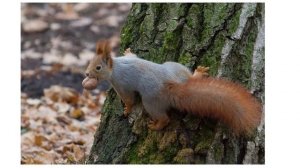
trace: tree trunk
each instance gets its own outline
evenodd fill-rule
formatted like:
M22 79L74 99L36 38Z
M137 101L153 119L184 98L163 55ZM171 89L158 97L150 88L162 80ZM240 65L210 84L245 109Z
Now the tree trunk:
M131 48L133 52L144 59L159 63L170 61L178 62L193 70L199 65L210 67L210 75L219 77L228 78L232 81L236 81L246 86L264 105L264 4L258 3L236 4L230 3L180 4L165 4L153 3L151 4L133 4L131 11L122 30L121 41L121 54L127 48ZM113 90L110 90L104 106L100 124L96 132L94 142L86 163L162 163L231 164L264 164L264 111L261 123L252 136L235 136L229 128L216 120L209 118L202 118L176 112L172 113L170 123L163 131L152 131L147 128L148 117L141 104L135 106L133 111L128 118L123 117L123 106L120 99Z

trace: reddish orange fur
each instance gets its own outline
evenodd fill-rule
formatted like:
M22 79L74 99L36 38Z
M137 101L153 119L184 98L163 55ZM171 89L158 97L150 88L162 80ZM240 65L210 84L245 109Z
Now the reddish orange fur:
M190 112L200 116L211 116L223 121L224 123L229 125L234 130L236 134L244 133L248 133L252 130L259 124L261 116L261 108L260 104L245 88L238 84L228 81L220 79L210 78L201 78L191 77L186 83L180 84L170 82L165 84L166 91L169 92L170 100L172 100L171 104L175 107L182 111Z
M96 47L96 51L97 55L99 55L102 60L106 61L108 66L111 68L112 68L112 59L110 55L111 51L111 47L110 46L109 41L103 40L99 41L98 40Z

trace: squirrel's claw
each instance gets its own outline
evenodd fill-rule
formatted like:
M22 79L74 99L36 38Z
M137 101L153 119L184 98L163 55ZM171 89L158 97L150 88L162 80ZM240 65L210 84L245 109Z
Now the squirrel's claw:
M207 73L209 69L209 67L199 66L198 66L196 70L198 72L203 73Z
M124 111L123 113L125 117L129 117L128 116L132 109L132 106L130 105L125 104Z
M155 121L151 120L150 120L148 124L155 124Z
M209 67L199 66L198 65L197 69L195 69L193 76L195 78L200 78L207 77L210 75L208 73Z
M137 57L137 55L133 53L132 53L130 48L127 48L124 52L124 56L128 56Z
M149 129L154 130L160 130L167 126L169 122L169 118L167 117L163 117L165 118L162 118L158 120L154 121L155 120L150 120L148 124Z
M129 111L127 107L125 105L124 110L124 112L123 113L125 117L128 117L129 113Z
M156 121L150 120L148 124L148 128L152 130L157 130L157 129L156 126L157 128L157 123L155 122Z

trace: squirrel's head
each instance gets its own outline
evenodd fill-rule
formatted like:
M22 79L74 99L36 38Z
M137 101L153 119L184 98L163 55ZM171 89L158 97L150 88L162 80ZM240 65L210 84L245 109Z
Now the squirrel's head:
M82 84L85 89L91 90L96 88L98 83L103 80L109 79L111 75L113 63L112 60L110 53L111 53L111 49L109 43L109 41L98 41L97 43L96 50L96 54L90 62L85 72L86 77L83 81Z

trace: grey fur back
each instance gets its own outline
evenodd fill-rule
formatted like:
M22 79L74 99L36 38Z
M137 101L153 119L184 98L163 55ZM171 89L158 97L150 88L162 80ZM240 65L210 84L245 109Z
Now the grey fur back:
M121 56L123 57L119 57L113 58L113 70L112 72L111 83L117 85L122 86L126 86L126 90L131 91L136 91L143 94L142 97L150 97L154 93L158 94L164 83L168 81L183 82L187 80L190 75L191 77L191 72L184 66L180 64L173 62L167 62L163 64L159 64L155 63L135 57Z

